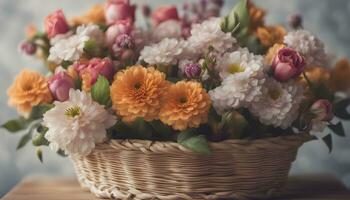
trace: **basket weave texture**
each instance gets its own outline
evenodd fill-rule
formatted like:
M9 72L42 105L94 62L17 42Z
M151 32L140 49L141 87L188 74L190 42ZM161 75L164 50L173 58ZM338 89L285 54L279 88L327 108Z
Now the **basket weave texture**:
M209 156L200 155L193 152L176 143L168 142L156 142L140 140L113 140L105 144L98 145L91 155L84 157L71 157L79 180L83 188L88 189L98 197L116 199L159 199L163 200L180 199L219 199L223 198L244 199L256 198L261 199L277 196L283 192L283 187L287 179L291 164L295 159L299 147L311 137L306 134L296 135L254 140L228 140L218 143L210 143L213 153Z

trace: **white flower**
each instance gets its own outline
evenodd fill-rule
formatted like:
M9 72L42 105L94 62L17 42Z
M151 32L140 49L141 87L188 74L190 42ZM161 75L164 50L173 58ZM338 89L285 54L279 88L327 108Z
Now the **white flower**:
M260 98L262 91L262 86L265 80L264 67L263 61L262 57L253 55L249 53L247 49L240 49L234 52L224 54L218 66L217 66L223 81L221 85L213 90L209 91L213 105L217 112L221 113L227 109L245 107L249 106L253 102L258 101L258 98Z
M302 54L305 58L308 65L328 66L329 62L329 56L326 54L323 42L320 39L313 35L309 32L305 30L296 30L298 31L290 32L285 36L284 41L287 45L287 46L296 50Z
M180 22L176 20L168 20L164 22L163 22L155 27L153 31L152 32L152 37L154 42L159 42L165 38L175 38L177 39L181 38L182 34L182 28Z
M300 104L303 98L303 91L302 87L294 82L281 83L271 78L267 79L263 87L263 92L262 96L258 102L251 104L250 109L251 113L259 118L260 122L266 125L271 125L275 127L279 127L283 129L289 128L298 116Z
M71 89L69 93L69 100L64 102L55 101L55 107L44 114L43 120L43 124L49 129L45 136L45 137L50 143L50 148L55 151L64 150L67 155L88 155L95 148L95 144L103 142L106 138L106 130L114 125L116 121L116 117L108 113L104 108L104 106L100 105L92 100L90 94L77 90Z
M172 64L176 64L183 53L183 50L186 44L184 41L172 38L171 39L167 38L166 38L159 42L159 43L144 47L145 48L141 51L139 60L143 60L149 64L153 65L154 64L163 64L167 65Z
M188 39L188 46L190 51L191 49L193 53L198 54L204 53L210 46L214 48L217 52L221 53L226 52L234 48L237 41L234 37L232 37L230 33L224 33L221 29L220 25L221 19L219 18L212 18L206 21L205 21L200 24L193 25L191 31L191 35Z
M69 35L63 35L53 41L52 40L53 45L50 49L50 54L47 60L54 62L58 64L64 61L69 61L73 62L80 59L81 56L84 52L84 46L86 41L93 40L99 45L102 45L104 42L104 35L97 25L83 25L78 27L75 35L67 36Z
M311 135L318 136L318 135L323 133L323 132L327 126L327 122L323 121L316 120L312 120L312 126L310 132Z

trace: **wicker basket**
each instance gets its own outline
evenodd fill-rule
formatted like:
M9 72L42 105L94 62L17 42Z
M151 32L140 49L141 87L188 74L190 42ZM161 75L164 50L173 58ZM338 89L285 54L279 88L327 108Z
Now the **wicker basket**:
M260 199L272 197L281 194L285 182L292 163L295 159L298 148L311 138L306 134L255 140L229 140L218 143L210 143L213 153L210 157L197 154L175 143L167 142L156 142L136 140L114 140L107 144L98 145L92 154L86 157L72 157L78 179L82 186L101 198L126 199L159 199L164 200L177 199L219 199L223 198L246 199L256 198Z

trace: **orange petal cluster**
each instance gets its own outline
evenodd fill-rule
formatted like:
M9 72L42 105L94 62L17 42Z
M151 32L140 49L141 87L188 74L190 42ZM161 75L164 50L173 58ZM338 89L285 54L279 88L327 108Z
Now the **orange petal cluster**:
M160 112L159 117L162 122L173 127L174 129L182 131L188 128L194 128L199 127L199 125L208 121L208 113L211 105L211 101L209 96L206 91L202 87L200 83L193 81L186 82L184 81L180 81L170 87L166 96L164 100L164 104Z
M16 107L19 112L25 115L31 111L34 106L44 103L50 103L54 100L48 86L47 80L39 73L28 70L23 70L16 78L14 82L10 87L7 92L9 97L9 105Z
M165 80L165 74L161 72L154 69L153 67L145 68L139 65L137 66L133 66L125 70L121 71L116 74L115 79L111 86L110 90L113 108L119 116L121 116L124 122L131 122L138 117L143 117L147 121L151 121L158 118L159 112L162 105L162 101L163 97L167 90L169 86L169 82Z
M265 18L266 12L265 10L258 7L253 3L251 2L253 1L248 1L248 10L250 18L250 26L249 28L251 32L255 32L258 27L263 27L265 24Z
M265 57L265 63L269 65L271 65L273 61L279 50L287 46L283 44L275 44L271 47L270 47Z
M348 60L346 59L342 59L338 61L332 69L331 74L331 78L330 83L332 90L337 91L348 91L350 88L350 64Z
M75 17L71 19L71 24L76 26L84 24L89 24L91 23L96 24L100 24L105 23L105 13L104 6L101 4L97 4L93 6L88 12L81 16Z
M265 27L259 27L256 32L256 35L259 39L262 44L267 47L271 47L272 46L276 43L283 43L284 36L288 33L287 32L282 26L267 26Z

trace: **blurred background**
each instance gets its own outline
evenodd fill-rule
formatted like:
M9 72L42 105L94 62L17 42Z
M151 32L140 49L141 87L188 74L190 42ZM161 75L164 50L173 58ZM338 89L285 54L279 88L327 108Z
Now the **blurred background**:
M24 68L33 68L39 71L43 69L40 61L21 56L17 51L18 44L24 37L24 31L27 24L32 24L42 29L44 17L49 13L59 8L63 9L68 18L82 13L95 3L103 3L105 0L62 0L58 1L36 0L0 0L0 87L1 91L0 102L0 124L3 124L6 120L17 116L16 111L7 107L7 100L6 91L16 74ZM328 51L337 58L345 57L350 58L350 39L349 35L350 29L350 1L346 0L295 0L291 1L269 0L255 0L255 3L268 11L267 23L275 24L276 23L286 25L288 16L294 13L300 13L304 18L304 27L319 37L325 42ZM40 163L35 154L35 149L29 145L16 153L16 146L21 134L11 135L1 128L0 133L0 197L3 195L24 177L29 176L47 175L54 176L74 176L73 168L68 159L60 157L44 148L44 164ZM333 152L329 154L327 147L319 141L309 142L300 149L297 159L293 166L291 174L306 173L330 173L336 176L350 188L350 134L348 138L342 138L334 137L334 147ZM152 7L165 4L176 4L180 9L182 3L192 1L176 0L130 0L138 5L148 4ZM223 14L228 12L236 1L232 0L226 0ZM347 132L350 128L349 124L345 124ZM142 14L138 13L139 19Z

